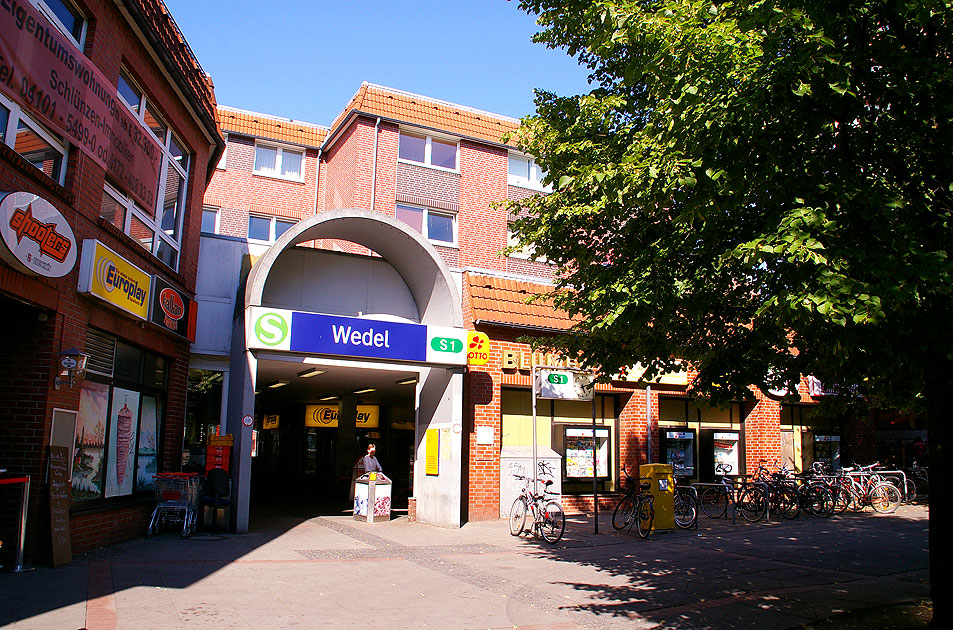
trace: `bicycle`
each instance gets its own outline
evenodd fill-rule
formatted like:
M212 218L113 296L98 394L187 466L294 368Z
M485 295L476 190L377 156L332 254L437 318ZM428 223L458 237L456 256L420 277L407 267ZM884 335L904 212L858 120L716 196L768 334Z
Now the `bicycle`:
M681 487L676 486L676 490L674 500L674 519L675 523L679 528L688 529L694 526L697 520L698 515L696 494L693 488Z
M719 518L725 515L729 503L731 503L734 495L734 486L727 476L731 473L732 468L730 464L722 464L720 463L715 466L720 478L716 482L722 486L711 486L706 488L702 493L700 497L700 503L702 511L707 516L711 518Z
M612 518L612 525L614 529L619 530L630 528L635 523L637 527L638 534L642 539L647 538L650 533L654 519L654 497L647 491L651 488L648 480L640 479L642 483L636 484L635 479L631 477L623 465L622 470L625 477L624 485L625 489L615 508Z
M850 497L849 507L855 510L862 510L869 505L877 512L885 514L894 512L902 501L902 495L899 489L891 483L885 481L873 471L877 464L858 467L858 471L854 473L855 467L844 468L840 483L840 487L846 490Z
M533 479L520 475L513 476L523 482L523 488L512 504L509 517L509 531L512 536L519 536L525 531L529 531L535 536L541 536L547 543L554 544L562 538L565 527L565 514L559 502L550 498L557 494L549 491L549 487L553 484L552 480L542 481L544 488L543 494L530 491L530 482L534 486L541 481L537 479ZM529 528L525 527L528 512L532 514L533 521Z

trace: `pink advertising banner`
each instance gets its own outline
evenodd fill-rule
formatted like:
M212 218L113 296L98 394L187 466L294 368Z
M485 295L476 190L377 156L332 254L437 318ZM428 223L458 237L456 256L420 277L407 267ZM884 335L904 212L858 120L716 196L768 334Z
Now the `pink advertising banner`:
M0 89L39 120L66 137L106 170L147 212L154 213L161 161L161 147L118 98L116 86L30 3L25 1L3 0L0 4Z

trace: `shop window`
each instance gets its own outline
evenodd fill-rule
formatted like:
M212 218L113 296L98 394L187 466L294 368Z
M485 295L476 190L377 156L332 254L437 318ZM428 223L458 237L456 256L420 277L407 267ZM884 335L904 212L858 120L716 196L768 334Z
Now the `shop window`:
M457 171L458 142L440 139L429 136L400 132L399 138L398 159L453 171Z
M86 377L83 381L73 443L71 482L71 497L74 503L83 503L149 492L153 489L153 476L158 470L166 385L167 359L118 340L105 332L90 330L87 336L87 351L90 356Z
M254 174L296 181L303 181L303 151L272 145L257 144L255 150Z
M80 51L84 50L85 39L87 27L87 21L81 12L72 3L65 0L36 0L37 7L44 16L48 18L53 25L64 34L70 38Z
M253 240L262 241L271 243L275 241L289 229L295 225L296 221L272 216L271 217L255 215L249 215L248 232L248 239Z
M551 192L551 186L544 186L543 181L546 174L538 165L533 158L510 153L508 160L508 184L536 190Z
M397 204L396 209L396 218L406 223L425 236L429 240L438 244L451 246L456 245L457 228L456 223L456 214L438 211L434 209Z
M65 182L65 168L68 146L62 139L34 120L14 102L7 100L5 96L0 95L0 141L9 146L36 168L61 185Z
M205 466L206 445L208 436L216 434L216 429L221 426L222 414L222 395L224 387L225 373L221 371L202 369L189 369L184 442L182 457L183 470L187 472L198 472L204 474Z
M107 184L106 191L114 200L124 207L124 222L121 229L142 244L147 250L173 270L177 269L184 222L185 200L187 196L190 154L183 148L183 144L156 106L125 69L121 69L117 85L118 94L141 125L151 133L161 148L161 157L157 199L154 208L142 208L118 187ZM113 207L113 202L104 197L104 203L100 213L102 217L119 227L112 219L119 218Z

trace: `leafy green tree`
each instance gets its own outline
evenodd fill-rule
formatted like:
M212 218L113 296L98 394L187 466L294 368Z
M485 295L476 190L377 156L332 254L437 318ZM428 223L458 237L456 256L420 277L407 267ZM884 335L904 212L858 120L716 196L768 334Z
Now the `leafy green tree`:
M565 50L591 69L592 92L577 97L538 92L536 115L523 120L517 142L547 170L554 193L511 203L524 217L515 224L517 236L559 267L558 304L582 321L558 342L563 350L608 374L637 360L650 366L649 375L671 368L674 357L687 359L699 370L693 391L718 403L746 396L748 385L781 390L808 373L878 404L926 411L930 428L931 469L935 470L950 421L946 399L953 391L953 229L953 141L953 11L950 0L766 0L751 2L684 0L521 0L520 8L539 17L538 43Z

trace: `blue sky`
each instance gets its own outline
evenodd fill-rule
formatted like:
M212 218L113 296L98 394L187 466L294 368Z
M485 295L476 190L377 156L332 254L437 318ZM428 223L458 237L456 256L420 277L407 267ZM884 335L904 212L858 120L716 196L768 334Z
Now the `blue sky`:
M587 72L563 51L555 51L529 41L537 29L535 18L519 10L516 0L278 0L271 2L244 0L164 0L206 72L212 76L219 104L330 126L363 80L515 118L534 113L533 90L539 88L565 95L588 92Z

